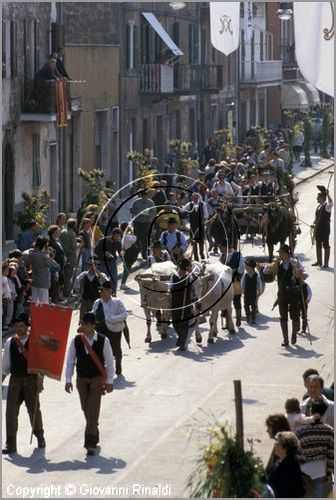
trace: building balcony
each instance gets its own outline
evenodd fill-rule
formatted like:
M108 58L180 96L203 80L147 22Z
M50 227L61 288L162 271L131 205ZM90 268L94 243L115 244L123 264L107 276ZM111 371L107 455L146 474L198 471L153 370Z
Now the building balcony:
M22 113L23 120L36 121L56 121L56 88L54 80L46 81L41 80L41 81L28 82L24 89L24 95L22 101ZM67 108L69 113L82 110L82 100L81 96L70 96L70 83L66 81Z
M245 61L241 63L240 81L242 87L255 86L270 86L277 85L281 84L282 78L282 60L266 60L264 61L253 61L247 62Z
M218 91L223 89L223 67L219 65L180 64L175 64L175 66L155 64L146 64L141 66L140 71L140 93L145 94L191 94L200 91L205 92Z
M304 79L297 65L296 64L293 64L289 65L284 65L283 68L283 80L286 81L299 81L304 80Z

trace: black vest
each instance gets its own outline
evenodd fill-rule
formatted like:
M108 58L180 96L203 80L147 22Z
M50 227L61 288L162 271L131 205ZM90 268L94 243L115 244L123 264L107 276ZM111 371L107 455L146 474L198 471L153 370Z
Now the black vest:
M249 298L256 298L257 292L257 273L255 272L254 271L251 277L247 272L245 275L245 296Z
M266 184L265 182L262 182L260 189L260 193L262 196L273 195L274 193L274 191L272 183L270 182Z
M315 219L316 225L325 224L330 224L331 217L331 213L326 211L325 207L325 203L323 203L321 207L316 209L315 215Z
M15 342L13 337L10 344L10 355L11 367L10 372L12 375L23 376L28 376L27 367L27 362L23 354L20 353ZM29 346L29 337L24 346L27 351Z
M91 378L96 377L102 375L92 359L90 354L86 352L84 345L79 335L77 335L74 342L76 353L77 360L76 367L78 376L84 378ZM103 351L104 347L105 337L99 334L98 335L97 341L94 341L91 347L97 355L101 361L104 366L104 362L105 364Z
M192 201L190 204L190 211L189 215L190 225L193 232L198 229L202 230L203 224L204 223L203 216L203 204L199 203L198 207L198 211L194 210L194 205L195 205Z
M177 275L173 273L172 280L173 284L171 294L171 299L172 317L173 321L184 319L190 319L192 302L191 301L191 292L192 288L189 275L186 276L186 278L182 279Z
M99 280L96 275L95 275L93 280L91 282L87 275L84 278L84 282L83 297L84 299L95 300L99 298L99 288L101 285Z
M279 265L277 277L278 283L278 289L279 295L293 293L296 295L298 294L299 288L297 289L294 287L298 287L298 281L294 278L292 268L292 264L290 263L288 268L286 271L281 263Z

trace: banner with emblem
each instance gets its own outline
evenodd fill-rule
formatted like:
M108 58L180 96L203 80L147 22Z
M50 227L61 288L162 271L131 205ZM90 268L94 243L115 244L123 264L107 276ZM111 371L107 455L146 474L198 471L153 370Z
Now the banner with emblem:
M58 127L67 127L67 116L68 112L67 107L67 82L64 80L57 80L55 85L56 91L56 118L57 118L56 122Z
M296 59L300 70L305 79L321 91L333 97L334 95L334 45L335 41L334 34L334 2L294 2L294 21L295 43Z
M37 305L31 302L30 307L31 328L28 355L28 373L38 373L46 375L57 380L61 380L68 337L71 321L72 313L72 309L63 307L44 305Z
M240 2L210 2L210 19L211 41L212 45L218 50L226 55L228 55L237 49L239 45L240 25Z

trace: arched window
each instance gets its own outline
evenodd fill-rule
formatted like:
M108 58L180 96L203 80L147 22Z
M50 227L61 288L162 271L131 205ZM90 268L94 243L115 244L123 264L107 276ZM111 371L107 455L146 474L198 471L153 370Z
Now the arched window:
M14 208L14 186L15 176L14 159L11 145L7 143L3 151L3 164L2 195L2 199L3 207L2 205L3 221L4 241L13 239L13 230Z

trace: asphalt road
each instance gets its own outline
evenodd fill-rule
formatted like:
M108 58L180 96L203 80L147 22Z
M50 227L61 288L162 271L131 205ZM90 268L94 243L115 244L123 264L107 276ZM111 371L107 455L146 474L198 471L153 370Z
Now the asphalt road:
M302 223L296 253L309 273L308 281L313 291L309 314L312 346L306 335L300 336L297 345L286 349L281 347L281 336L277 310L271 311L276 295L276 283L268 284L260 301L256 327L247 325L244 320L237 334L230 340L226 331L220 331L218 340L212 346L206 343L206 325L201 326L204 339L202 347L198 347L192 336L186 353L176 353L174 330L169 327L169 338L163 342L154 330L153 343L149 347L144 341L146 327L143 313L139 305L138 286L134 280L130 280L131 292L120 293L130 314L128 322L131 334L132 349L124 343L123 377L116 380L114 393L104 396L100 420L101 450L97 456L86 458L83 446L84 418L81 412L77 393L66 394L62 383L47 379L41 401L47 447L45 451L35 448L36 442L29 444L30 428L25 408L21 409L18 440L18 454L3 458L3 497L21 496L47 497L53 484L53 497L125 497L152 496L140 488L162 485L161 496L187 497L186 480L200 453L200 447L207 442L206 431L216 420L225 421L235 430L233 380L240 379L242 384L245 438L253 438L255 451L266 461L273 446L265 430L265 418L271 413L284 411L284 403L288 396L301 398L304 392L301 377L304 370L312 366L319 369L328 385L333 381L333 261L329 270L320 270L310 266L315 256L310 239L309 228ZM299 217L309 225L314 219L316 184L328 184L328 172L298 186L300 200L298 204ZM260 244L253 245L243 242L242 251L244 256L264 254ZM74 311L70 338L75 334L78 321L78 313ZM2 410L5 415L7 379L3 392ZM153 497L160 496L160 492L151 489ZM3 441L5 427L3 418Z

